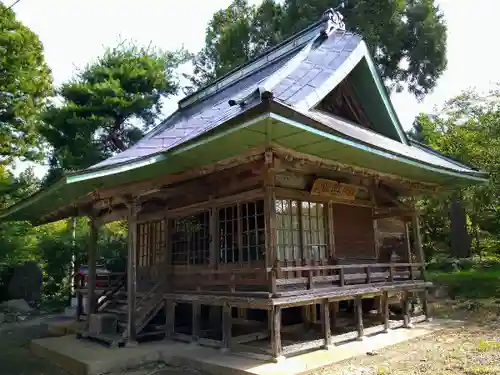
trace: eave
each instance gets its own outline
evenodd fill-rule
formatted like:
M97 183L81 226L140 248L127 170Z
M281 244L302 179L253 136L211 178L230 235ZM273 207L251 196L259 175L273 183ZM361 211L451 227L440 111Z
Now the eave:
M29 220L35 223L52 221L73 215L86 214L81 210L95 199L92 193L101 189L177 173L221 160L263 145L274 145L345 165L352 165L372 172L374 176L378 175L397 176L407 180L445 186L466 185L488 181L485 173L471 170L467 173L461 173L445 168L438 167L375 147L336 133L322 124L295 111L279 103L273 103L270 109L262 112L263 106L258 106L241 117L166 152L112 167L104 167L97 170L87 170L64 177L57 183L8 209L0 214L0 220Z

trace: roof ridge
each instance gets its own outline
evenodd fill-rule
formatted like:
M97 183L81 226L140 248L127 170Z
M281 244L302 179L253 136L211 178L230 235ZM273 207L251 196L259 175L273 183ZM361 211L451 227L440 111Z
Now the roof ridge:
M236 81L242 79L255 71L263 68L272 62L301 47L315 37L324 29L325 20L324 17L304 29L294 34L277 45L272 47L241 65L237 67L215 80L204 86L195 92L188 95L178 102L179 109L183 109L193 104L199 100L212 95ZM262 64L262 60L267 57L267 58Z

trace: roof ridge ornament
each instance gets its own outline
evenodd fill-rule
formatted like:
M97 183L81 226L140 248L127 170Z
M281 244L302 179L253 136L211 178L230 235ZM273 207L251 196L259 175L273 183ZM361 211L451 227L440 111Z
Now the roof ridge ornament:
M344 6L344 1L338 7L334 8L330 8L326 10L323 14L322 18L324 21L323 27L321 31L321 35L328 37L334 32L338 30L345 31L345 24L343 20L343 16L337 9Z

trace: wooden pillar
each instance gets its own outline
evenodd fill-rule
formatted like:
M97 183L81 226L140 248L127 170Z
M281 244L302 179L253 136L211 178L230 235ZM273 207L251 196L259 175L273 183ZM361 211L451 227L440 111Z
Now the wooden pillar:
M412 216L412 224L416 253L418 261L422 264L421 271L421 277L425 281L427 281L426 269L425 264L425 257L422 245L422 241L419 216L417 212L414 212ZM428 301L428 292L426 288L421 295L422 303L422 308L427 320L431 319L430 318L429 314Z
M271 272L268 272L269 284L269 292L273 295L277 293L276 280L279 274L279 262L277 257L276 234L276 213L274 187L266 187L265 196L265 207L264 211L265 217L265 224L266 236L265 240L266 246L266 264L268 269L271 268Z
M363 316L362 304L362 300L361 296L357 296L355 299L355 309L356 317L357 335L358 333L357 340L361 342L364 338Z
M136 201L128 201L128 247L127 270L127 344L132 345L136 344L136 300L137 278L137 253L136 249L137 241L137 211Z
M173 337L175 329L175 306L176 306L175 302L171 300L167 300L165 305L166 307L165 316L166 314L165 337L169 338Z
M387 291L384 291L383 294L382 300L383 306L382 311L383 317L384 333L388 333L389 331L389 317L390 313L389 304L389 295Z
M195 342L199 340L200 329L201 307L200 303L196 302L192 302L192 340Z
M273 306L271 316L271 349L273 360L276 362L280 361L283 357L282 356L281 328L281 306Z
M232 313L230 304L224 304L222 314L222 338L223 346L221 350L225 352L229 350L231 345L232 323Z
M88 290L87 299L87 310L88 316L96 312L97 301L96 294L96 271L97 253L98 231L98 227L95 216L93 214L90 218L90 234L89 238L88 259L88 269L87 292ZM89 322L89 319L86 321Z
M264 171L263 175L264 177L263 185L265 193L264 202L265 234L265 244L266 248L265 261L266 268L267 275L269 287L269 292L273 295L277 294L276 278L281 277L280 266L277 253L276 212L275 181L275 165L277 161L274 157L272 150L265 150Z
M81 292L77 290L75 293L76 301L76 314L75 318L77 322L79 322L81 318L81 316L83 312L82 310L83 306L83 301L82 294Z
M335 301L332 303L331 318L331 330L335 330L337 327L337 317L339 310L339 301Z
M324 349L328 349L327 350L331 348L331 336L332 336L330 324L330 305L329 301L325 299L322 303L321 308L322 327L323 331L324 343Z
M425 289L421 292L421 295L422 311L425 316L427 322L428 321L430 320L430 316L428 302L428 291L429 290Z
M416 255L418 262L422 263L422 276L424 280L427 280L425 270L425 258L422 245L421 231L420 226L420 222L417 211L412 214L412 224L414 240L415 249Z
M411 322L410 305L410 292L406 291L405 290L402 304L403 302L403 322L404 322L403 326L406 328L412 328Z

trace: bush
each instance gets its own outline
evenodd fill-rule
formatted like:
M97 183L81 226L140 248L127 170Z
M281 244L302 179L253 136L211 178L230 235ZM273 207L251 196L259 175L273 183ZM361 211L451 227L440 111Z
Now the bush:
M477 299L488 298L500 298L500 263L487 262L483 263L474 263L468 270L459 270L451 272L447 272L439 271L429 272L429 278L436 284L443 285L447 287L449 293L452 298Z

